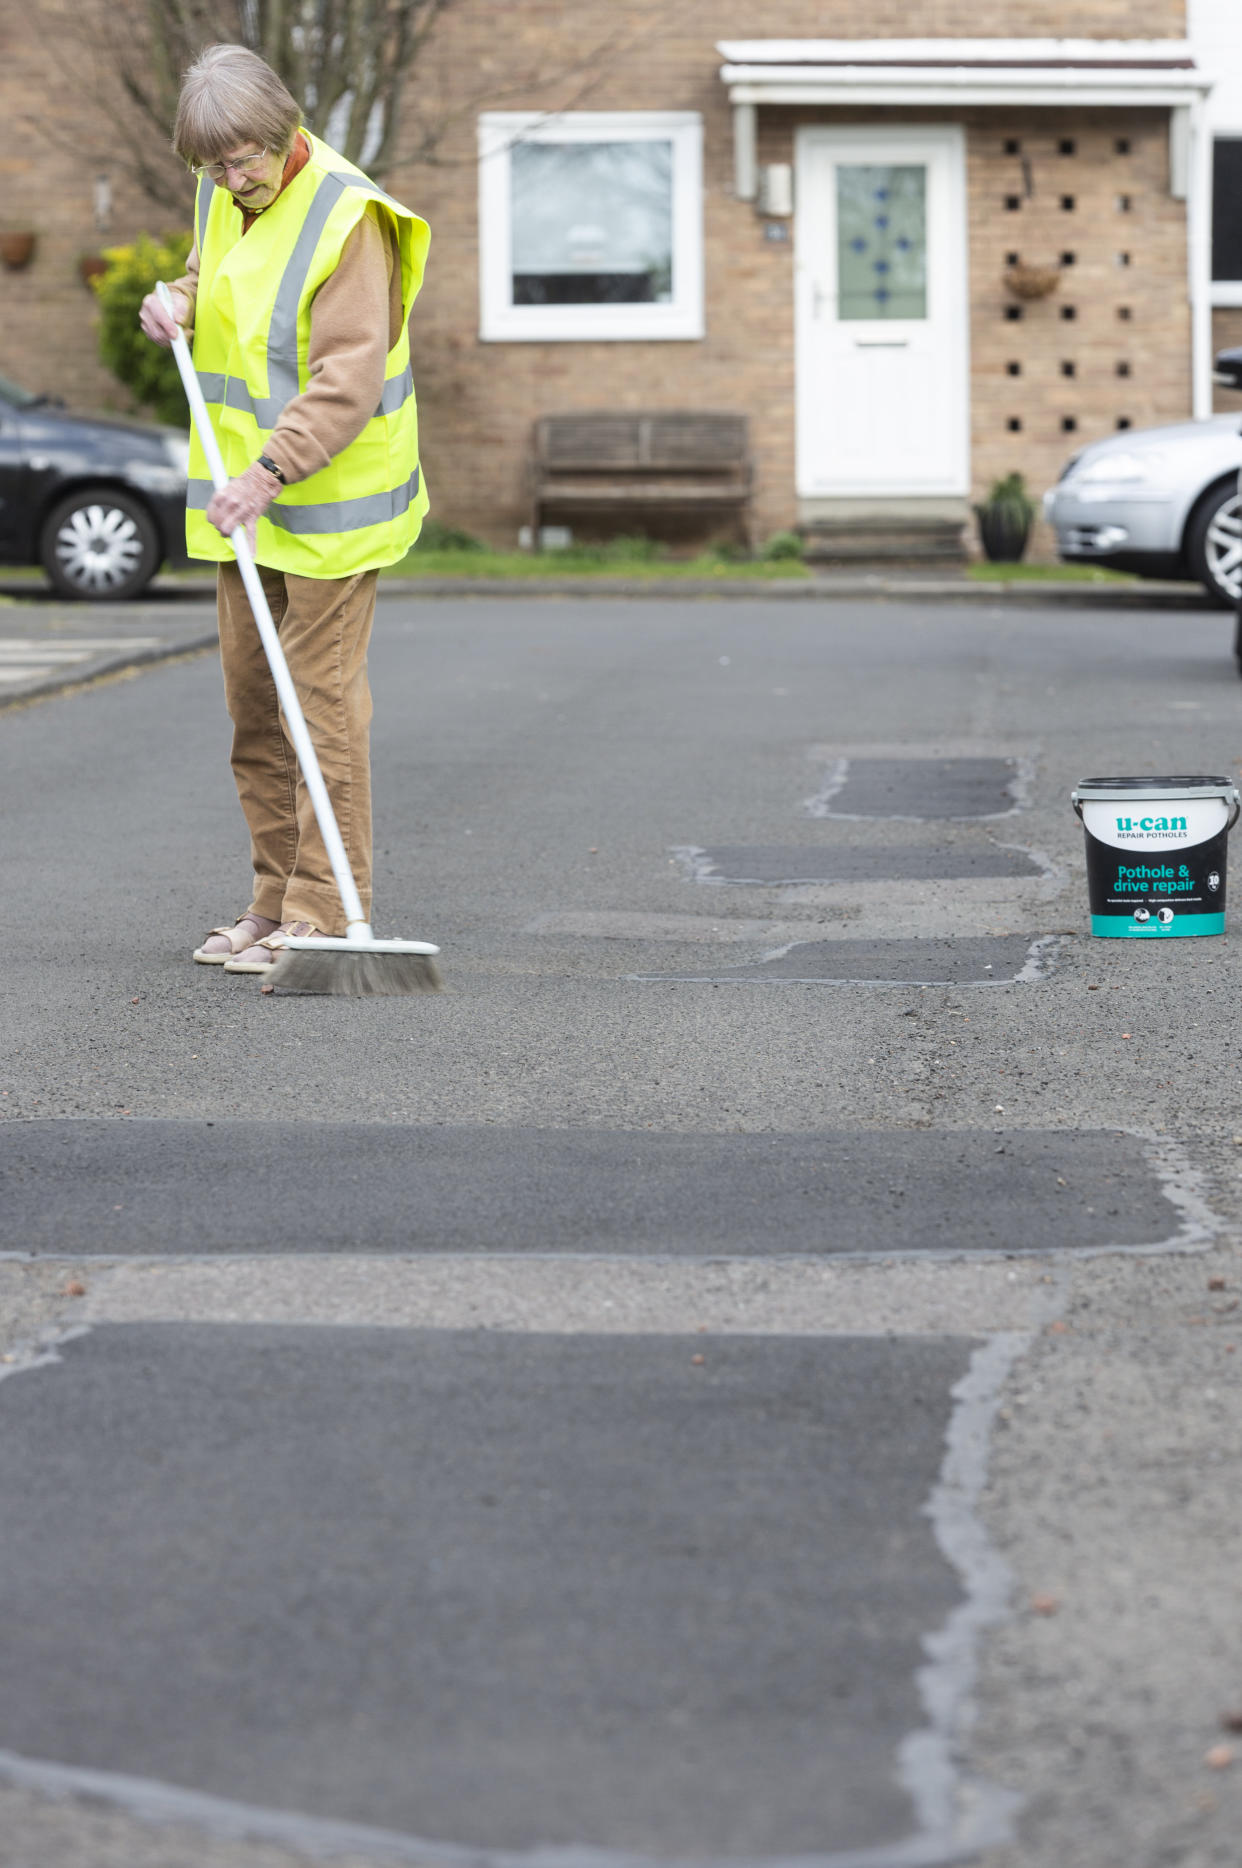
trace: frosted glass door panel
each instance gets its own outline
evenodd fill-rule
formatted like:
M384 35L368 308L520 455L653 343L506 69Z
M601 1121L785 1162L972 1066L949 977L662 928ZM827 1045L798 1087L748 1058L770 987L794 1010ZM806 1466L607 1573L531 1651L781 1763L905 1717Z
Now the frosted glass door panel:
M922 165L882 166L841 165L837 167L837 231L838 317L843 320L924 319L927 314L927 253L926 168Z

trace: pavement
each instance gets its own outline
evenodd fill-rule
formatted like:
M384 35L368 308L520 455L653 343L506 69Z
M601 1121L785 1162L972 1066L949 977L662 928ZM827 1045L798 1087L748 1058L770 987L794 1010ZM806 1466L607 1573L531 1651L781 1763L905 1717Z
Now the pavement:
M122 604L90 604L67 601L46 587L25 579L0 580L0 708L53 695L80 684L123 675L186 654L196 654L215 647L218 640L212 587L199 580L185 586L163 577L137 602Z
M0 719L0 820L6 848L0 1026L0 1868L381 1868L659 1868L677 1862L843 1868L1236 1868L1242 1809L1236 1555L1242 1482L1235 1405L1242 1256L1236 941L1092 942L1072 784L1089 770L1237 770L1242 746L1230 616L1086 608L860 600L791 605L750 589L749 600L416 601L384 591L374 645L378 924L442 943L446 990L406 1001L268 996L185 955L247 881L216 671L202 654L9 709Z

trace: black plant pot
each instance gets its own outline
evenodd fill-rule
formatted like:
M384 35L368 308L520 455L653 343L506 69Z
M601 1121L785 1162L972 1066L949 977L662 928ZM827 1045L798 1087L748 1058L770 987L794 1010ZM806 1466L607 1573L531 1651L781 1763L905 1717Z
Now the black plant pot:
M1013 563L1020 562L1024 556L1031 530L1031 516L1020 508L1007 504L976 506L980 539L985 556L990 562Z

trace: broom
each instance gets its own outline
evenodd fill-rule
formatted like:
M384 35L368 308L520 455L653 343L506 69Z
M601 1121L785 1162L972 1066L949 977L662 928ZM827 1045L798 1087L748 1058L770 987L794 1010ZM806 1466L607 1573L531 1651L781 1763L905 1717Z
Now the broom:
M426 942L376 939L365 916L316 755L243 526L236 528L230 539L329 859L345 913L347 933L342 937L306 938L287 936L262 990L279 986L298 992L359 996L404 995L439 989L440 979L434 960L439 947ZM178 326L172 347L215 490L225 488L228 478L184 335ZM176 324L176 314L168 287L162 280L156 288L161 304Z

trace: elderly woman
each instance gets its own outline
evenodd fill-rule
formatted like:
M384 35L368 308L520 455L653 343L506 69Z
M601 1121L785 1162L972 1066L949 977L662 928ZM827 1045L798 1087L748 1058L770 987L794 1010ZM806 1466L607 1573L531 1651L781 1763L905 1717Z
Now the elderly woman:
M246 526L365 909L369 916L371 865L368 650L379 567L402 558L416 539L428 501L420 473L408 325L430 238L424 223L301 125L298 106L275 72L245 47L218 44L205 50L184 77L172 145L198 176L194 248L172 295L181 325L193 327L194 360L231 481L215 494L196 439L191 456L187 522L188 552L218 562L218 613L226 704L233 724L232 767L251 839L254 894L245 912L204 939L193 958L239 972L264 972L287 934L343 934L344 922L331 868L278 706L277 696L228 538L239 525ZM141 328L155 343L170 344L175 328L154 294L141 305Z

